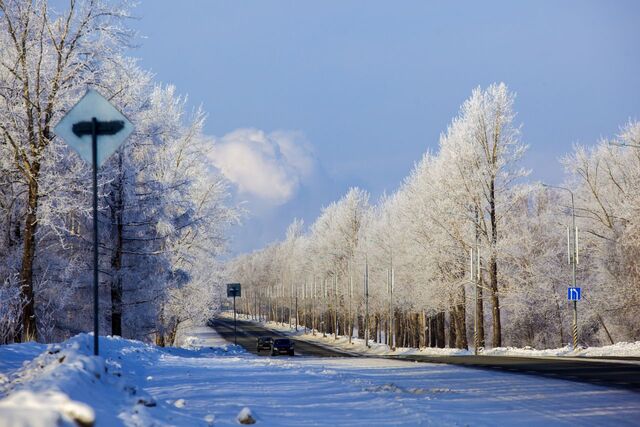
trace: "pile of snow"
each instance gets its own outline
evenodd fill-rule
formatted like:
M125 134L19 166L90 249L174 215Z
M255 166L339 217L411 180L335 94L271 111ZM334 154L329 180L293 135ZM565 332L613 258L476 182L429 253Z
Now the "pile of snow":
M95 413L91 407L83 403L71 400L66 394L53 391L47 391L40 393L35 393L25 390L21 390L0 401L0 414L2 414L0 425L17 426L91 426L95 424Z
M33 359L24 361L21 367L4 371L0 388L0 396L6 396L0 402L0 426L82 425L90 426L99 421L101 425L119 424L118 417L146 420L145 406L154 406L155 402L152 397L125 381L119 360L123 357L118 354L139 351L144 344L133 341L100 337L101 350L110 357L94 357L92 347L93 337L88 334L80 334L63 343L46 346L44 351ZM17 359L13 351L21 345L0 347L0 358Z
M175 338L176 346L184 349L198 351L202 354L217 355L236 355L247 352L242 346L233 345L220 336L215 330L206 326L202 326L194 325L190 322L183 322L179 327Z
M640 340L635 342L620 342L609 346L597 347L590 347L578 350L578 355L592 357L614 356L625 357L640 357Z
M239 413L236 418L239 423L242 424L254 424L257 422L256 421L249 407L244 407Z
M28 426L36 427L58 425L62 426L163 425L159 420L168 421L168 425L173 425L174 410L189 411L189 401L182 396L158 402L147 390L154 390L158 383L156 372L151 368L168 362L168 371L181 369L170 365L177 362L200 365L205 360L225 359L233 363L238 363L237 355L247 355L245 348L229 344L206 326L183 330L182 341L183 347L173 347L163 348L117 337L100 337L100 357L93 356L93 334L80 334L62 343L49 345L33 343L16 344L0 346L0 427ZM212 424L216 418L212 413L203 418L207 424ZM191 378L191 368L182 371L186 379Z
M207 339L203 339L195 336L185 336L179 348L190 350L198 351L202 354L219 355L235 355L247 352L242 346L226 343L223 345L215 346L210 346ZM169 352L176 352L171 349L168 349Z

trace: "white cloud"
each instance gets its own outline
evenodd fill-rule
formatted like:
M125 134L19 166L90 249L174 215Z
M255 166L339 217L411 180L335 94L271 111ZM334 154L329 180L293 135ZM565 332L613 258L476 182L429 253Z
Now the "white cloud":
M210 156L211 161L229 180L237 185L240 193L252 195L275 204L283 204L294 195L301 182L312 173L314 165L314 159L310 148L301 133L289 131L276 131L268 134L260 130L254 129L238 129L216 140Z

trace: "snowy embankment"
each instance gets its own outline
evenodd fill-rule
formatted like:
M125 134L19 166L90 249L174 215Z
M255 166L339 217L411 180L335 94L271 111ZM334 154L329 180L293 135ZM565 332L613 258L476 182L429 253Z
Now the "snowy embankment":
M268 426L329 425L335 426L438 425L608 425L633 425L633 420L640 419L640 403L635 392L559 380L450 366L370 358L258 357L222 340L210 327L191 327L179 334L178 341L184 348L161 348L126 339L101 337L101 357L92 356L91 335L83 334L59 344L46 345L30 343L0 346L0 426L56 426L60 425L131 426L228 426L246 423Z
M80 334L60 344L46 344L29 343L0 346L0 427L31 426L60 426L165 425L158 420L166 419L171 426L171 416L161 409L156 410L158 404L153 396L144 389L152 384L153 376L146 375L149 368L157 364L166 357L186 351L189 357L201 355L208 357L238 354L245 352L219 338L210 343L206 336L198 337L184 337L184 348L198 349L189 351L176 348L163 349L137 341L111 337L100 337L100 357L93 357L92 334ZM177 408L184 406L184 400L178 399L170 403ZM204 344L218 344L216 348L201 349Z
M400 347L393 350L387 345L374 342L370 339L370 347L365 346L365 339L353 338L349 344L348 337L339 335L337 339L331 334L324 335L318 331L314 336L309 329L299 326L297 331L288 325L274 322L257 321L246 315L238 315L238 319L259 323L265 327L299 339L334 348L347 352L368 355L388 356L396 355L453 356L459 355L461 356L474 354L473 349L468 350L452 348L404 348ZM622 342L607 346L580 348L574 351L572 347L568 345L560 348L539 350L529 347L522 348L510 347L501 347L482 350L481 355L501 356L550 357L554 356L577 357L640 357L640 341L632 343ZM233 319L233 312L225 312L220 315L228 319Z
M92 357L92 335L80 334L60 344L46 345L31 343L0 346L0 396L8 395L0 403L0 426L93 425L96 419L101 419L101 425L117 424L126 419L144 422L147 418L146 407L155 405L154 399L135 383L130 382L126 374L130 371L127 365L137 357L132 354L147 354L153 349L139 342L101 337L100 344L105 357Z

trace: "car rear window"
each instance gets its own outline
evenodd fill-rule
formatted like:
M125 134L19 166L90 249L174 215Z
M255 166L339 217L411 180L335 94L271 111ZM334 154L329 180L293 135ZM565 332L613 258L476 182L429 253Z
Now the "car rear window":
M288 339L276 339L274 342L275 345L288 345L290 344L290 340Z

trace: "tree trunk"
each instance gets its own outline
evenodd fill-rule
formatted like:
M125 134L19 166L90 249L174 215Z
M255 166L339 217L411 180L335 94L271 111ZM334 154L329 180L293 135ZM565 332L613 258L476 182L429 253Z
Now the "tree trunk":
M166 346L165 345L164 322L164 303L160 309L158 327L157 325L156 340L156 345L162 347Z
M419 347L424 347L427 345L426 326L426 315L424 311L420 311L420 338Z
M500 307L498 291L497 276L497 261L492 254L490 262L490 284L491 294L492 316L492 345L494 348L502 346L501 333L501 324Z
M462 302L458 306L456 312L456 348L468 349L466 318L465 293L464 289L462 289Z
M37 339L37 324L35 310L35 300L33 284L33 267L36 246L35 239L35 234L37 230L38 188L38 180L40 166L39 162L34 161L32 169L32 175L29 180L28 189L28 211L26 217L24 231L24 245L21 270L20 276L21 282L20 292L23 305L22 312L22 333L21 340L16 340L24 342Z
M456 308L454 305L449 311L449 326L448 330L449 332L448 336L449 340L448 344L450 348L454 348L457 340L456 319Z
M596 313L596 314L599 321L605 332L610 344L612 345L614 344L614 340L613 340L611 335L608 329L605 324L603 319L599 312Z
M478 296L476 307L478 320L477 331L478 337L478 343L479 347L485 347L485 338L484 315L483 292L483 284L482 277L480 277L477 290Z
M421 334L421 314L419 313L415 313L413 317L414 319L414 347L416 348L420 348Z
M445 312L443 311L436 315L436 343L437 347L441 348L445 348Z
M490 183L490 210L491 232L491 252L489 266L489 274L491 294L492 310L492 325L493 335L492 344L494 348L502 346L501 333L501 324L500 307L498 291L497 264L497 257L496 253L497 249L497 219L495 201L495 178Z
M432 316L429 316L429 347L433 347L431 348L437 347L436 334L436 318L434 315L430 315Z
M111 299L111 334L115 336L122 336L122 324L123 306L122 301L123 291L123 287L121 271L122 265L123 243L123 198L122 155L120 151L118 166L119 164L120 173L113 196L112 215L113 230L115 233L115 246L112 260L113 276L110 289Z
M477 271L475 272L474 283L475 289L473 290L477 293L476 308L475 306L476 313L473 315L477 317L477 325L475 325L476 319L474 319L474 329L475 327L474 334L478 336L478 347L485 347L485 334L484 321L483 298L483 284L481 270L481 263L479 250L480 246L479 212L477 205L475 208L475 236L476 244L475 248L477 260L476 261L476 265ZM476 345L474 336L474 346Z

